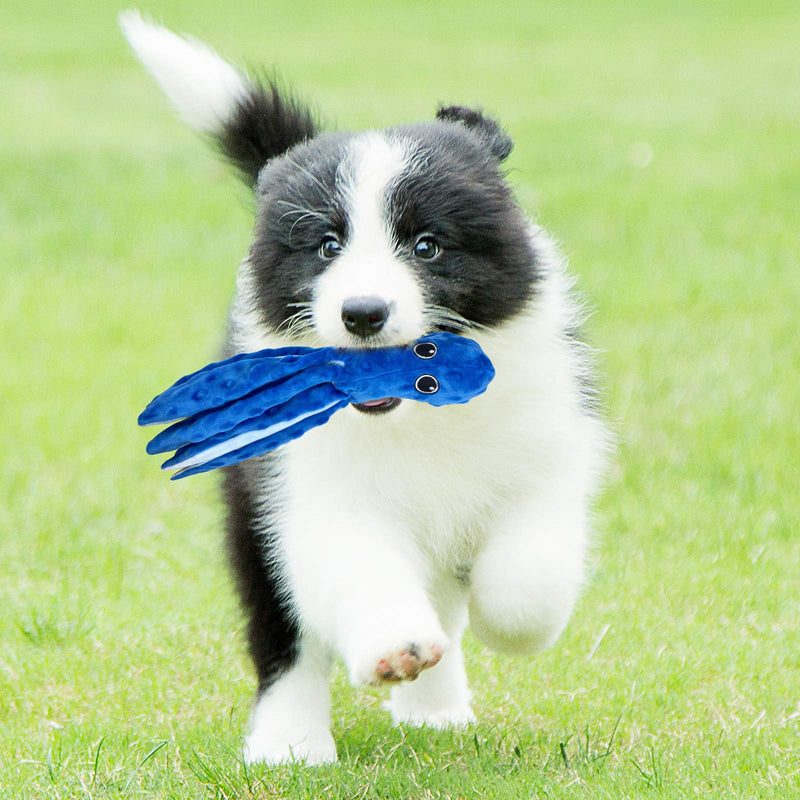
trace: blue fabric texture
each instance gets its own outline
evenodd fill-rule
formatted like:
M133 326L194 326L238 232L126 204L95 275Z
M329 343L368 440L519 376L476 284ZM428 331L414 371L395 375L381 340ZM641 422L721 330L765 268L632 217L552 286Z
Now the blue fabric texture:
M450 333L442 332L426 336L409 346L371 349L307 348L270 349L240 355L210 365L182 378L158 396L141 412L139 425L171 424L147 444L148 454L177 451L161 468L176 470L173 479L225 466L271 451L329 420L334 413L350 403L363 403L391 397L421 401L436 406L465 403L485 391L495 374L492 364L476 342Z

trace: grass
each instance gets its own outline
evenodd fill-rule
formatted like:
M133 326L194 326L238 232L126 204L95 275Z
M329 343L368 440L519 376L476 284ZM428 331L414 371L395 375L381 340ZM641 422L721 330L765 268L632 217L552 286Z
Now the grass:
M154 393L216 352L235 265L249 243L248 196L195 137L180 126L127 52L115 28L115 7L93 0L60 10L37 0L4 3L0 109L0 239L3 243L0 303L0 458L0 795L4 798L536 798L540 797L795 798L800 794L800 425L799 248L800 20L792 3L589 2L344 4L204 5L174 0L143 6L170 25L205 38L233 57L275 65L343 129L429 117L438 100L483 104L501 118L517 140L510 176L525 207L560 238L595 310L589 333L602 352L609 413L622 441L596 516L600 539L591 582L566 634L550 652L531 660L499 657L467 642L479 724L463 733L393 729L380 708L382 693L350 689L341 670L334 675L334 731L342 761L334 768L245 769L238 754L254 685L221 549L214 476L169 485L148 457L134 417Z

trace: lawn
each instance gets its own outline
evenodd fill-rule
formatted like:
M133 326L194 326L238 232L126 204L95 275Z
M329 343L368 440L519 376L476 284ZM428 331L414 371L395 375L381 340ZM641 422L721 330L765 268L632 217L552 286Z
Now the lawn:
M0 798L532 798L536 797L795 798L800 794L800 290L800 15L790 2L467 2L214 4L148 0L141 8L245 63L273 65L339 129L429 118L438 101L480 104L500 118L517 141L509 174L524 208L559 238L594 314L587 330L600 356L607 407L620 442L596 514L598 538L590 584L565 635L551 651L532 659L499 658L469 639L467 654L479 723L463 733L394 729L381 709L382 692L350 689L340 668L334 676L334 733L342 760L331 768L245 769L238 753L255 685L221 546L215 475L170 484L143 450L148 436L134 425L138 412L157 391L216 354L237 262L247 247L252 215L248 195L199 138L178 124L116 30L116 6L92 0L61 6L39 0L5 0L0 53L0 403Z

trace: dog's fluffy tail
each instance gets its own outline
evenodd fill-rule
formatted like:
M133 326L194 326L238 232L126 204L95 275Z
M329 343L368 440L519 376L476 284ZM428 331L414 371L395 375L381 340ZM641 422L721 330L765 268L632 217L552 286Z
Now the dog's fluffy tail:
M261 168L270 159L283 153L291 147L314 136L318 128L309 108L280 92L275 83L253 80L244 72L225 61L207 45L190 37L181 36L145 19L134 9L119 14L120 27L137 57L150 73L185 122L194 129L213 136L225 157L239 170L246 182L254 186Z

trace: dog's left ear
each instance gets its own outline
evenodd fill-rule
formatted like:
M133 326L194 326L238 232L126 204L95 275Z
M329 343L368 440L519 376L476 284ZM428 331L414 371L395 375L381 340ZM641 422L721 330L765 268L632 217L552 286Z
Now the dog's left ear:
M485 115L480 111L461 106L441 106L437 112L437 119L462 124L480 136L487 144L493 156L501 162L505 160L513 149L514 143L511 137L503 131L497 121Z

